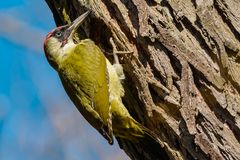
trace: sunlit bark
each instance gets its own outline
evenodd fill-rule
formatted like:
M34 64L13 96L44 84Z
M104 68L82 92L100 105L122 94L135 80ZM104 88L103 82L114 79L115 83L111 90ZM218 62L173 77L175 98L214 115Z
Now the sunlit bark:
M161 145L157 146L149 144L137 144L118 139L120 145L132 159L236 159L240 159L240 51L240 0L234 0L129 0L46 0L53 13L58 26L69 22L88 9L92 10L91 16L81 29L85 31L81 35L89 37L106 52L113 51L108 39L112 36L119 50L133 51L133 54L120 55L126 77L124 84L126 92L124 103L133 117L139 122L156 133L161 141ZM167 156L161 157L163 152L167 153Z

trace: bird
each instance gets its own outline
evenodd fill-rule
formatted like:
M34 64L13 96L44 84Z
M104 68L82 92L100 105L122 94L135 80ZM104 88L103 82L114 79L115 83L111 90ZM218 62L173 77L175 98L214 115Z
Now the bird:
M44 41L44 49L45 55L49 63L58 74L65 90L71 100L86 120L107 140L109 144L113 144L113 136L123 138L132 141L137 141L147 135L153 138L158 137L148 129L136 121L129 113L122 101L125 92L122 83L124 76L123 67L118 61L116 53L114 51L115 64L111 64L99 47L90 39L83 39L77 42L75 41L73 37L80 25L83 23L90 13L90 11L88 11L76 18L72 23L58 27L48 33Z

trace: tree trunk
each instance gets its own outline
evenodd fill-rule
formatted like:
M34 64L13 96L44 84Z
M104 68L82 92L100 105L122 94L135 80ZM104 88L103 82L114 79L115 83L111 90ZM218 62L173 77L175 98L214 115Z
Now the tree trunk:
M141 145L132 143L122 139L118 139L120 147L133 159L216 159L240 159L240 32L240 0L235 0L70 0L46 0L53 13L57 26L68 23L87 10L92 10L90 18L83 24L81 35L91 38L104 52L112 52L112 48L109 42L111 36L117 46L118 50L134 52L130 54L121 54L121 59L126 77L124 84L125 92L124 103L133 117L139 122L156 133L161 141L159 146L148 144ZM141 146L150 146L148 149Z

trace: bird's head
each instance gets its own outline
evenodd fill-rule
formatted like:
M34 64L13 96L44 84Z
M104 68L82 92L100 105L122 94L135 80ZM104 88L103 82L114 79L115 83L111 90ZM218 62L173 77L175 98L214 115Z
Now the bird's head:
M91 11L88 11L86 12L80 16L70 24L58 27L54 29L50 32L47 35L44 42L44 51L48 61L49 61L50 65L54 67L54 68L58 66L58 61L66 54L67 50L74 46L75 45L73 41L73 36L76 31L82 22L83 22L90 12Z

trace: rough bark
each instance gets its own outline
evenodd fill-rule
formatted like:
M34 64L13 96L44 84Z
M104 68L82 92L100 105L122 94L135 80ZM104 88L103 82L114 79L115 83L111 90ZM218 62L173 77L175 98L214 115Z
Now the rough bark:
M234 0L110 0L46 0L53 13L57 25L61 25L71 21L88 9L92 10L92 14L82 28L84 31L82 35L89 37L106 52L113 51L108 39L112 36L119 50L133 51L133 54L120 55L126 77L124 84L126 92L124 103L134 118L139 122L156 133L161 141L161 145L151 147L147 150L143 147L124 140L118 139L119 144L132 159L218 159L240 159L240 42L240 0Z

